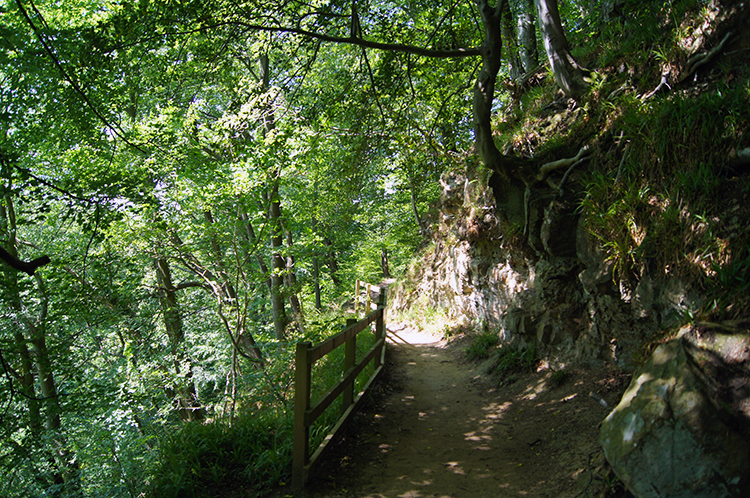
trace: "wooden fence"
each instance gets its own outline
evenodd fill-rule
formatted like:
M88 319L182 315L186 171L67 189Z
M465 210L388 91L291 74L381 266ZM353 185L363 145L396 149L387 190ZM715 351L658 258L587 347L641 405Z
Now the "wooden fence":
M355 284L354 305L354 309L355 317L359 318L359 309L362 308L365 316L371 311L373 292L379 297L381 291L385 291L381 287L375 286L363 281L356 280ZM385 302L381 305L385 306Z
M378 297L376 310L366 315L363 320L350 319L343 331L315 346L309 342L297 343L296 354L295 400L292 484L294 488L302 488L312 475L333 441L340 433L358 408L383 369L385 353L385 306L386 298L385 289L381 289ZM310 401L312 368L315 362L343 344L345 348L344 372L341 380L312 405ZM311 426L340 395L343 395L342 414L332 429L317 448L312 456L309 455L309 434ZM360 361L356 361L356 336L375 322L375 343ZM361 391L354 397L354 384L357 376L370 362L374 362L374 372Z

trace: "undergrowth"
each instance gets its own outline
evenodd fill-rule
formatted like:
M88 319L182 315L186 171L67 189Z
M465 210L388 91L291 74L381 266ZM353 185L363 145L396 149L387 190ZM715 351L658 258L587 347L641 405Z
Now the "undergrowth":
M646 103L629 100L621 103L620 116L612 127L620 130L618 142L613 145L615 161L604 157L589 170L584 180L585 193L580 207L588 228L608 252L616 280L635 280L644 267L664 268L669 274L690 279L704 292L715 297L716 303L702 311L712 313L727 309L719 301L727 298L727 284L735 291L747 288L748 282L743 250L749 241L741 222L732 224L732 209L738 210L748 181L734 176L725 168L728 160L736 150L747 144L750 137L750 107L746 104L750 89L747 84L734 87L721 85L712 91L694 95L684 92Z
M516 347L509 345L505 345L497 350L491 371L501 385L514 383L517 379L518 374L533 372L535 369L539 360L537 356L536 346L532 345L525 347Z
M249 367L244 376L246 387L236 401L236 411L216 411L216 417L203 422L190 422L161 437L159 443L159 465L149 484L149 495L157 498L222 496L235 489L251 490L257 496L262 496L265 490L277 485L282 485L290 479L293 442L293 406L294 352L297 340L307 340L317 343L341 330L343 319L334 318L308 323L308 334L289 343L274 343L267 348L267 365L265 369ZM341 379L344 369L344 347L341 346L315 363L312 374L311 403L315 403L323 394ZM311 453L321 443L342 412L340 396L310 428L310 445ZM357 335L357 360L361 359L374 344L374 332L367 330ZM358 376L355 383L355 393L360 391L374 371L371 363Z
M470 360L481 360L489 357L493 349L498 345L499 339L497 334L491 331L487 331L477 336L476 336L465 352Z

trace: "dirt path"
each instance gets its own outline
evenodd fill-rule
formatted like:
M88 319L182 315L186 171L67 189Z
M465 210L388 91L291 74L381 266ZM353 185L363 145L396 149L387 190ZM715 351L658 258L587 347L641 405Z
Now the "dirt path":
M517 381L505 387L490 384L485 372L487 365L466 362L462 346L451 346L403 328L398 335L403 341L389 346L387 391L357 418L346 441L336 450L311 483L307 495L325 497L394 498L466 497L471 498L514 496L555 497L598 496L607 485L600 469L603 459L597 445L598 424L608 412L588 395L590 391L597 392L612 405L617 402L627 380L604 372L591 373L573 372L562 385L551 387L550 372L520 375Z

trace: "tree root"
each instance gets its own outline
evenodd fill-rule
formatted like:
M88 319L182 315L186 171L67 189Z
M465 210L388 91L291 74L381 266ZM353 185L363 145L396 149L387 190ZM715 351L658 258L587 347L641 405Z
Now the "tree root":
M687 62L687 68L678 79L678 83L683 82L695 73L698 68L709 62L723 49L727 42L732 36L734 32L730 31L724 37L718 45L709 51L694 55ZM639 98L642 102L652 97L664 89L665 87L671 90L671 87L667 81L668 73L661 75L661 80L655 89Z
M668 73L664 73L666 74L662 74L660 82L655 89L650 92L646 94L641 97L641 101L644 101L652 97L658 93L666 87L671 91L671 86L668 84L667 79Z
M580 159L571 165L566 171L561 180L559 185L555 188L558 190L558 196L563 198L564 194L564 186L567 179L571 171L580 164L584 162L590 158L589 156L585 156Z
M589 150L589 146L583 146L575 156L571 158L567 158L549 162L541 166L537 178L538 181L543 181L553 171L569 166L578 162L582 157Z
M537 184L545 181L552 189L557 191L557 195L561 197L563 194L563 187L571 171L580 164L590 158L586 154L589 150L588 145L584 145L574 157L557 160L546 163L540 167L539 172L534 179L534 182L528 182L524 194L524 235L527 236L529 227L529 209L532 187ZM561 169L566 167L568 168L564 174L558 186L553 181L547 177L554 171Z
M687 63L688 67L687 71L681 77L679 81L683 81L695 73L698 68L712 60L723 48L727 42L732 36L733 32L729 31L718 45L709 51L701 54L697 54L690 58Z

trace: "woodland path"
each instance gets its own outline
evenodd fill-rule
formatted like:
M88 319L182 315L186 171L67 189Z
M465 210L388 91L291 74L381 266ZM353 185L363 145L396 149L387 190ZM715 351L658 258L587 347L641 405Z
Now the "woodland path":
M305 495L311 497L404 498L471 498L515 496L550 497L600 496L607 483L603 456L597 443L598 425L608 412L588 395L590 391L597 392L613 406L619 399L628 379L613 372L574 372L559 386L551 387L551 371L519 375L516 381L504 387L492 382L486 373L489 364L467 362L460 340L450 345L414 330L402 327L391 334L388 352L387 377L380 394L354 421L344 442L334 450L310 484Z

